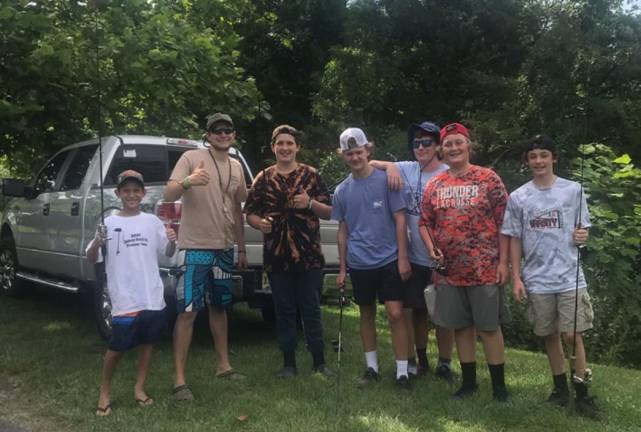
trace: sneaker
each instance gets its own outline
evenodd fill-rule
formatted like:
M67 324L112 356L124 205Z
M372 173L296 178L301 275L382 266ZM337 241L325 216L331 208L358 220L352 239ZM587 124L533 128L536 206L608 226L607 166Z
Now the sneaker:
M473 386L463 384L449 399L456 400L462 400L474 396L478 391L478 384L471 385Z
M557 405L561 407L567 407L569 403L569 391L566 389L554 388L552 392L547 399L547 402Z
M409 377L406 375L402 375L402 376L396 379L396 383L401 393L407 393L411 391L411 385Z
M508 405L512 405L512 401L508 391L507 391L506 387L502 386L500 387L495 387L493 390L493 397L494 401L499 403L502 404Z
M577 413L582 416L594 420L601 420L605 417L596 404L594 396L588 396L583 398L577 398L574 405Z
M280 379L289 379L295 377L297 374L297 370L295 367L289 366L285 366L277 373L277 377Z
M337 375L336 374L324 364L322 364L312 369L313 373L319 374L325 377L326 378L333 378Z
M367 386L372 382L377 381L380 379L380 374L370 367L369 366L363 375L358 381L358 386L359 388L363 388Z
M453 384L454 380L454 378L450 366L446 364L441 364L436 368L435 372L435 376L440 379L448 383L449 384Z

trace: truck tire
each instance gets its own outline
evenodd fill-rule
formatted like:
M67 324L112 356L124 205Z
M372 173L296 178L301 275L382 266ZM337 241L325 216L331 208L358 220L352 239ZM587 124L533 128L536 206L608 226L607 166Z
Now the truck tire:
M112 329L111 324L111 304L106 286L104 286L106 281L106 276L104 272L104 263L96 263L95 268L96 282L94 288L93 296L94 314L96 321L98 332L103 339L108 340L111 336Z
M24 295L26 292L24 288L24 283L18 279L16 275L18 267L18 263L14 240L11 238L6 238L1 240L0 241L0 292L6 295L17 297Z

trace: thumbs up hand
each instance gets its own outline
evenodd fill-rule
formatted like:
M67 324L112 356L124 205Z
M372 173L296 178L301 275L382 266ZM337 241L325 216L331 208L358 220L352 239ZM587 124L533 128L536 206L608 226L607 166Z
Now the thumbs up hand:
M210 182L210 177L208 173L204 167L204 161L201 160L196 169L192 173L189 177L189 183L194 186L206 185Z

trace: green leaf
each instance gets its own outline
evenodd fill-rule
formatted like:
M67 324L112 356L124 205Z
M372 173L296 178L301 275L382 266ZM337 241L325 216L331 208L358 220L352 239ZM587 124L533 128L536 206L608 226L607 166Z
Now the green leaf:
M614 160L613 162L618 164L625 165L629 164L631 161L632 160L628 154L626 153L619 157Z

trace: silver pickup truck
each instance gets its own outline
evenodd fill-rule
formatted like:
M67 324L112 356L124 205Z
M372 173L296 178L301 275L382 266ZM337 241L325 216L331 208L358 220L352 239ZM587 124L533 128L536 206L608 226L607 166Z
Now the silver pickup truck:
M58 152L44 164L31 183L8 178L2 181L3 204L0 233L0 291L15 296L26 288L25 280L75 293L88 293L93 302L99 331L104 337L111 333L109 293L96 280L95 274L102 270L86 261L85 248L94 235L101 211L101 193L99 185L99 148L97 138L67 146ZM103 205L106 216L118 210L120 202L114 194L116 175L126 169L133 169L144 174L147 192L142 204L143 211L157 214L161 219L179 229L181 202L167 203L162 201L164 186L175 164L184 151L206 146L203 142L184 139L148 136L120 135L102 138L103 166ZM260 308L266 321L273 319L271 292L262 271L262 234L246 224L245 229L246 245L249 268L245 271L234 273L234 301L246 301L252 308ZM183 262L183 252L179 251L172 257L159 257L161 273L165 286L165 295L170 309L175 303L175 285L180 282L180 267ZM336 242L337 223L331 221L321 221L321 239L327 263L326 274L336 273L338 265ZM230 148L230 156L236 158L243 166L247 184L251 184L254 176L239 149Z

